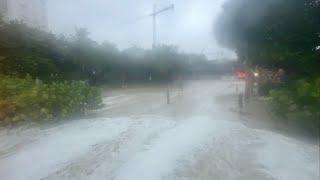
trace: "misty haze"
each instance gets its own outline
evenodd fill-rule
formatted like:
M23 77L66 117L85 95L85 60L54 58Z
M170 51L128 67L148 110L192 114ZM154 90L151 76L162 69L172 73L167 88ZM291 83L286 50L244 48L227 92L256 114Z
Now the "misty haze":
M320 0L139 0L135 1L87 0L0 0L0 180L73 180L84 179L101 180L174 180L320 180Z

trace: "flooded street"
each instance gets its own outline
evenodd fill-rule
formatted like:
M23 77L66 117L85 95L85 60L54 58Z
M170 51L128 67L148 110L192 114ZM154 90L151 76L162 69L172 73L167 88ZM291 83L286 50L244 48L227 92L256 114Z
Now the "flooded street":
M167 106L166 101L165 87L131 88L124 90L107 91L103 102L107 105L102 109L93 118L70 121L62 124L39 128L35 127L27 128L21 127L8 130L0 129L0 180L35 180L42 179L46 180L63 179L104 179L127 180L138 179L142 180L173 179L256 180L319 180L319 145L305 143L299 140L276 133L267 129L257 129L244 123L243 118L237 112L238 101L236 93L235 81L231 79L218 80L196 81L186 84L183 92L174 87L171 91L171 104Z

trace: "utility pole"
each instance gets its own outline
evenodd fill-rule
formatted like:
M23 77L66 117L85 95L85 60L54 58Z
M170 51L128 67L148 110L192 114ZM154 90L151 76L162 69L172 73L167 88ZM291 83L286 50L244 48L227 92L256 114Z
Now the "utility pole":
M156 17L155 13L157 8L156 4L154 4L153 9L153 16L152 14L153 22L153 41L152 48L154 49L156 47L157 39L156 34L157 34Z
M174 4L172 4L163 8L158 10L156 4L154 4L153 9L153 13L149 14L149 16L152 16L153 20L153 41L152 48L155 49L157 45L157 16L165 12L170 10L174 10ZM170 83L171 75L168 71L168 82L166 90L166 94L167 104L170 104Z
M153 11L152 13L147 15L141 18L148 17L152 17L153 22L152 27L153 25L153 40L152 47L154 50L157 46L157 16L165 12L170 10L174 10L174 4L172 4L163 8L159 9L158 10L156 4L154 4L153 7ZM166 94L167 104L170 104L170 86L171 74L172 73L168 72L168 82L166 90ZM151 78L151 73L150 76ZM140 17L139 19L141 19ZM154 56L153 57L154 59Z
M153 19L153 46L152 44L153 50L157 45L157 24L156 26L157 22L157 16L160 15L160 14L170 10L174 10L174 4L172 4L163 8L158 10L156 4L154 4L153 8L153 12L147 16L151 16Z

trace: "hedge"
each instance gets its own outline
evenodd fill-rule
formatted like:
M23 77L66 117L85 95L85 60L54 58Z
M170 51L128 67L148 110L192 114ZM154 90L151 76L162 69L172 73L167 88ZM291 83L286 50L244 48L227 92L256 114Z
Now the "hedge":
M5 76L0 76L0 122L39 121L45 121L57 119L64 119L76 115L83 114L88 110L98 108L101 104L101 98L99 88L91 87L82 81L63 82L43 83L33 79L29 75L25 78L20 78Z

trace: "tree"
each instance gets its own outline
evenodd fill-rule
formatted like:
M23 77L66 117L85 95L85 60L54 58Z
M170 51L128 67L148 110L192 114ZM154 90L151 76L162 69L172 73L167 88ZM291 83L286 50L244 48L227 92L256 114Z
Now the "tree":
M219 42L223 45L236 51L241 60L245 60L250 64L271 67L283 66L299 74L313 74L317 73L320 63L319 53L316 52L316 48L320 43L320 14L319 16L320 8L318 0L267 0L263 1L247 0L228 0L224 7L224 11L220 16L219 20L216 25L215 34Z

